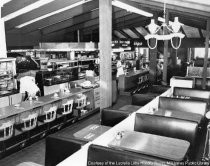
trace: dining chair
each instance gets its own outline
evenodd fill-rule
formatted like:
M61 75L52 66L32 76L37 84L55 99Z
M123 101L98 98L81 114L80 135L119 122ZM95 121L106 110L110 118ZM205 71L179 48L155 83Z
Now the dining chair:
M0 141L4 141L12 137L13 135L13 130L14 122L10 120L11 121L9 121L2 123L2 125L0 127L0 132L2 132L1 136L0 137Z
M65 115L72 113L73 103L73 99L68 100L66 103L63 104L63 110L62 114Z
M45 116L44 123L48 123L53 121L57 118L56 117L57 106L54 106L50 107L50 109L46 111L44 111Z
M77 100L78 104L76 108L77 109L82 109L86 106L86 102L87 98L85 95L82 95L82 97L78 99Z
M37 120L38 114L36 113L31 113L33 114L29 114L28 117L22 119L23 123L22 131L28 131L35 128L37 125Z

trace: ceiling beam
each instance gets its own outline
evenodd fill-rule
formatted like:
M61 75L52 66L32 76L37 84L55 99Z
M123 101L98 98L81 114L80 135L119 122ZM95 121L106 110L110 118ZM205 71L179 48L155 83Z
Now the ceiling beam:
M17 17L13 20L6 22L6 27L11 28L22 24L35 19L45 15L59 10L66 7L74 5L76 3L81 2L81 0L73 0L69 1L63 0L57 0L50 3L33 10L29 12L24 14ZM48 18L46 18L45 21L48 21Z
M16 11L21 9L38 1L39 0L14 0L9 3L4 5L2 9L2 17L6 17L5 16L15 12Z
M173 2L172 4L171 1L166 1L168 2L166 7L170 11L172 10L186 15L193 16L196 18L206 18L210 17L210 13L209 8L208 6L208 10L203 10L202 12L202 8L195 7L190 3L187 4L189 5L182 5L182 2L177 3L177 4ZM163 0L161 0L162 2L162 3L158 0L140 0L142 1L136 0L132 0L130 1L136 2L142 5L142 6L149 7L153 9L155 9L155 8L163 11Z
M57 24L56 26L52 26L42 29L42 30L44 34L53 33L61 30L65 30L66 32L70 31L74 31L80 29L86 28L86 27L95 25L99 24L98 10L96 11L92 11L95 13L90 15L93 17L86 17L85 15L81 15L73 18L67 21L60 23L62 24ZM118 18L125 17L130 14L124 10L118 9L116 9L114 14L113 17L114 18Z
M92 19L98 16L98 2L94 3L89 2L87 3L76 7L70 10L68 10L60 14L58 14L49 18L46 20L41 20L38 22L25 27L21 28L22 33L29 33L38 29L43 29L52 26L57 26L60 24L61 28L63 23L64 25L67 21L70 25L70 21L72 25L74 23L76 24L84 19ZM77 21L76 17L80 17ZM83 19L81 19L81 18L82 15Z

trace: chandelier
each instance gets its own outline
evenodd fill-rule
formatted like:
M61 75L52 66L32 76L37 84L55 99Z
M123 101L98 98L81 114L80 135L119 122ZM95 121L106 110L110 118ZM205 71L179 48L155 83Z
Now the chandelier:
M179 22L178 17L176 17L174 18L174 22L169 22L169 26L166 22L166 4L164 0L164 18L160 18L159 16L158 20L163 22L160 26L156 24L155 23L154 19L151 19L151 22L147 27L150 33L145 36L145 38L147 41L148 47L151 49L153 49L157 47L157 41L160 40L171 40L171 45L174 49L178 49L179 48L181 44L181 40L183 39L185 35L180 32L180 29L183 24ZM154 37L155 41L154 47L151 47L151 46L149 42L150 39L153 39ZM173 40L174 38L178 38L179 40L179 44L176 46L174 45ZM166 29L170 32L166 34L164 34L164 29ZM158 33L160 30L162 34L158 34Z

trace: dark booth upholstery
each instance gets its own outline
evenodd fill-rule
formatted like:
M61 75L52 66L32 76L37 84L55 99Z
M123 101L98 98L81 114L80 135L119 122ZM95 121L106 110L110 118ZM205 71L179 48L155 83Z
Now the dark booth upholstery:
M86 141L78 140L71 138L63 137L59 135L54 134L49 136L46 139L46 144L45 161L45 166L54 166L56 165L74 153L80 149L83 144L88 143Z
M129 116L132 112L123 110L118 110L110 109L106 108L108 109L102 109L101 112L101 125L109 126L112 127L114 126Z
M158 135L175 138L185 140L189 142L190 142L191 156L191 157L194 155L196 142L197 137L198 133L198 123L191 121L184 120L170 117L159 116L147 114L144 114L136 113L135 121L134 130L135 131L153 134Z
M158 166L163 165L167 166L168 165L164 159L162 159L150 156L132 152L128 151L125 151L108 147L107 147L96 145L91 144L89 147L88 152L87 166L93 166L100 165L100 163L106 164L104 163L108 162L108 164L106 165L118 166L122 164L128 166L132 165L133 166L144 166L148 164L149 165Z
M174 87L173 94L173 96L178 97L188 97L195 98L197 100L201 99L199 100L203 101L201 100L208 102L209 104L210 95L210 91L199 89L186 88L178 87Z
M195 77L194 80L195 78L194 83L194 88L198 89L202 89L202 84L203 78L201 77ZM208 90L210 90L210 78L206 78L206 84L205 88Z
M143 106L150 102L152 100L159 95L157 94L134 94L132 97L132 105Z
M186 100L186 99L177 98L165 97L159 97L159 103L158 107L162 109L175 110L180 111L184 111L201 115L202 116L204 116L207 110L207 103L203 101L198 101L190 99Z

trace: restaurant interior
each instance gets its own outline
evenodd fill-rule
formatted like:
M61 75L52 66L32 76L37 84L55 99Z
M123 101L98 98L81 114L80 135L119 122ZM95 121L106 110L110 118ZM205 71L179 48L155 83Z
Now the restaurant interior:
M209 165L210 161L210 127L209 123L210 115L209 109L210 97L210 1L205 0L66 0L0 0L0 166L121 166L158 166Z

